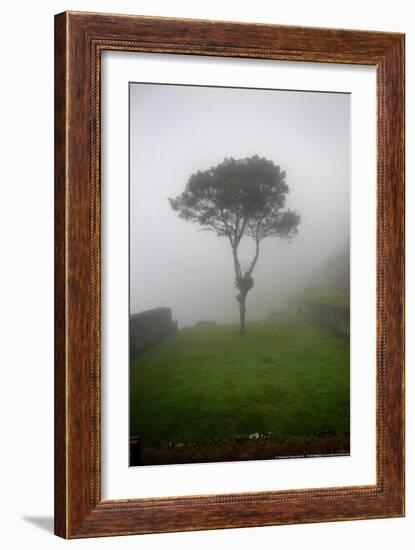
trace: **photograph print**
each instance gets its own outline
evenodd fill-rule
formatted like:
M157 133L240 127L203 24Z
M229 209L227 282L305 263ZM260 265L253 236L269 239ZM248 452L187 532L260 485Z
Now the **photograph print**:
M141 466L315 457L346 456L350 453L350 94L330 92L139 83L129 83L130 200L129 405L129 466Z

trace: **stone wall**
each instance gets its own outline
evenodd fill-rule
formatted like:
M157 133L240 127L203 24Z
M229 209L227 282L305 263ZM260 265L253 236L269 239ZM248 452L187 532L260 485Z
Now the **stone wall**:
M347 306L341 306L310 301L299 301L293 300L290 304L291 311L304 314L305 316L330 328L337 334L346 335L350 335L350 308Z
M309 317L332 329L338 334L345 335L350 335L350 307L327 304L317 303L309 303L306 312Z
M163 339L177 332L177 322L172 320L172 312L170 308L158 308L156 309L144 311L130 316L130 353L134 353L142 351L159 342Z

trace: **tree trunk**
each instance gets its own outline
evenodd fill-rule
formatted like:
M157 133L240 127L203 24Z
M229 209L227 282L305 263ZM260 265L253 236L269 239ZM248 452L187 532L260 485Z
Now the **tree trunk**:
M246 312L245 301L246 297L241 297L240 302L239 300L240 312L240 334L243 335L245 334L245 316Z

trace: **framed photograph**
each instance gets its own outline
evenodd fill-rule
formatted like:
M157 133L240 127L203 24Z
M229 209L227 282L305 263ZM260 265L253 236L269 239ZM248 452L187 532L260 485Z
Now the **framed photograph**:
M404 40L403 34L70 12L55 17L55 533L70 538L404 516Z

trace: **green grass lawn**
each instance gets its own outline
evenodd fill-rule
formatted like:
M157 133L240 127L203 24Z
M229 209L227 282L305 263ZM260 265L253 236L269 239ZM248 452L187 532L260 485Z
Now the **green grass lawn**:
M227 325L184 329L143 353L131 358L130 385L130 435L140 435L144 445L164 444L169 442L202 443L218 438L234 438L258 432L272 432L279 437L307 437L319 432L349 433L349 338L333 335L329 330L295 316L286 318L248 323L246 335L240 337L237 325Z

